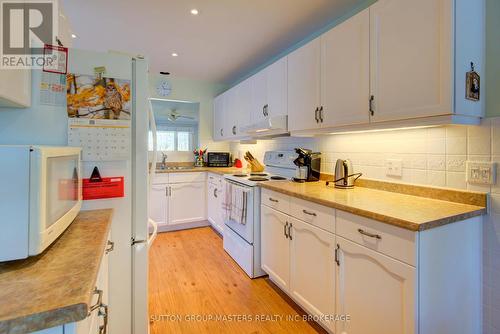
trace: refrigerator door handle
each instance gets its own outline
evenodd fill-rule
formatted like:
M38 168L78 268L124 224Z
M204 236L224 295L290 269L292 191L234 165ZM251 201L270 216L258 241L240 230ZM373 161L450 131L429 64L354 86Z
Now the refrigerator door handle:
M158 232L158 224L154 221L151 219L148 220L149 224L153 227L153 231L152 234L148 237L147 242L148 248L149 248L157 236Z

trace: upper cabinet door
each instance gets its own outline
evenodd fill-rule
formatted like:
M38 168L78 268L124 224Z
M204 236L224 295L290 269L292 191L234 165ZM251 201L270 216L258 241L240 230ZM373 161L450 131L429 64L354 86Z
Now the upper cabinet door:
M336 314L350 314L350 322L337 322L337 333L362 334L415 334L415 315L417 310L415 306L416 272L415 268L391 258L337 236L336 241L339 248L339 267L337 279L337 303Z
M223 122L224 126L223 128L224 140L230 140L235 138L237 133L237 120L238 116L237 114L238 110L237 91L237 87L234 87L223 93L225 98L224 105L224 118Z
M322 108L320 120L322 127L328 127L369 123L369 80L370 76L369 67L370 56L369 51L370 20L369 9L367 9L354 16L321 36L321 104Z
M236 133L233 135L239 138L246 136L246 133L241 132L241 128L249 125L251 121L252 87L252 83L251 79L247 79L236 86Z
M224 138L224 98L225 96L226 95L222 94L214 98L214 105L213 132L213 139L217 141L218 140L223 140Z
M371 89L371 94L374 98L372 105L373 115L371 121L385 121L448 114L452 114L451 97L451 64L452 56L451 51L452 39L451 30L452 0L379 0L370 7Z
M269 117L287 115L287 57L284 57L272 64L265 70L266 76L267 98L266 104L267 108L263 114L267 113Z
M288 95L287 99L288 103L288 127L290 131L294 131L312 129L320 127L316 112L320 105L320 63L321 53L320 38L319 37L291 53L288 57Z
M259 72L250 78L251 82L251 120L252 123L256 123L266 118L266 109L265 109L267 102L267 79L266 70L264 70Z

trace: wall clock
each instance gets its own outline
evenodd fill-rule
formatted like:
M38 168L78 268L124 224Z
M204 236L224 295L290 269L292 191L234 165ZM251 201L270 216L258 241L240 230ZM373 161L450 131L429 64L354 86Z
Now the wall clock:
M167 81L160 81L156 87L157 93L160 96L165 97L171 94L172 88L169 82Z

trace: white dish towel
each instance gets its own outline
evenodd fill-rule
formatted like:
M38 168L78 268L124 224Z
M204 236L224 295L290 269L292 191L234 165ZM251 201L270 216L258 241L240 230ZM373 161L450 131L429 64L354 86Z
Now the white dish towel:
M232 199L232 188L233 188L231 183L226 181L225 184L225 188L224 197L222 203L223 217L224 221L228 221L229 220L231 215Z
M230 215L230 219L240 224L245 225L247 216L247 205L248 191L250 190L237 186L232 186L231 206Z

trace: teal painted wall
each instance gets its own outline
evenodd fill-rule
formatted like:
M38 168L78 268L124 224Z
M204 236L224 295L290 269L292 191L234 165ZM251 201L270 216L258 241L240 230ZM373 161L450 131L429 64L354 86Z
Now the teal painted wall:
M487 117L491 117L500 116L500 0L486 0L486 81L486 113Z

